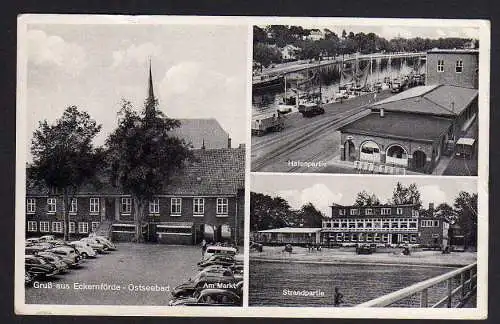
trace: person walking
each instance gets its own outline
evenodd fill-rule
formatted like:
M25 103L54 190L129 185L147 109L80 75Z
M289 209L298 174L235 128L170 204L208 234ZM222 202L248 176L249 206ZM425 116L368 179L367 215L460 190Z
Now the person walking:
M334 290L335 290L334 297L334 306L336 307L340 306L340 304L344 302L343 299L343 294L341 293L340 292L338 287L335 287Z
M207 248L207 243L205 239L203 239L201 244L202 250L202 257L204 256Z

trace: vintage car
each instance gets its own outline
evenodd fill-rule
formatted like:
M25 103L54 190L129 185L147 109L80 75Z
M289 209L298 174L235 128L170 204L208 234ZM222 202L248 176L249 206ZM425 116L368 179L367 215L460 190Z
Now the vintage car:
M237 283L243 279L239 278L236 278L230 270L226 269L224 272L220 273L199 273L198 275L184 283L179 285L172 290L171 293L173 297L192 296L194 292L204 289L209 288L213 288L235 290L237 289Z
M90 237L86 237L88 238L83 238L79 240L81 241L88 244L89 246L97 252L99 253L103 253L108 249L102 244L101 244L94 239Z
M46 242L55 240L55 239L54 235L44 235L39 238L39 242Z
M110 241L104 237L96 235L95 235L88 236L93 239L98 243L103 245L104 246L109 250L116 250L116 246Z
M36 255L40 252L47 250L47 247L41 246L37 244L36 245L32 245L28 246L25 247L25 254L28 255Z
M58 269L52 264L42 258L36 256L30 255L25 255L25 270L31 274L36 277L48 277L53 276L59 273Z
M80 264L80 256L77 255L74 249L72 249L65 247L55 247L48 250L48 251L53 253L62 257L62 261L64 261L71 268L75 268L79 266Z
M234 256L214 254L207 259L205 259L197 263L198 267L200 268L204 268L208 266L218 264L218 265L229 266L233 265L237 262L236 261Z
M263 251L263 245L259 243L254 242L250 242L250 247L249 245L250 251L254 251L261 252Z
M73 247L80 253L81 257L85 259L91 257L93 258L97 256L97 254L92 247L88 244L84 242L80 241L73 241L68 244Z
M360 244L356 246L356 253L359 254L372 254L373 252L373 250L371 246L367 244Z
M201 291L194 293L191 297L177 298L170 301L169 304L171 306L242 306L242 298L235 293L229 290L221 289L205 289Z
M43 251L45 252L38 252L37 256L42 258L46 261L54 265L58 269L59 273L63 273L67 272L68 268L68 264L63 260L61 256L58 255L51 252L49 252Z
M232 256L236 255L237 251L236 248L223 246L209 245L205 251L203 259L207 259L211 257L211 256L215 254Z

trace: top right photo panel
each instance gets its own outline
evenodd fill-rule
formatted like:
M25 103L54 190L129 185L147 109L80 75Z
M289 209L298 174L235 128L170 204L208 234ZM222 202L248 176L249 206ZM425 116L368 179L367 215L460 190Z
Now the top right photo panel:
M479 101L480 59L480 29L473 26L448 26L444 22L441 26L373 25L285 25L265 24L253 26L253 49L251 147L251 172L282 172L305 173L478 176L478 141L488 139L488 122L481 126L486 138L479 138ZM488 116L488 107L481 107L481 114Z

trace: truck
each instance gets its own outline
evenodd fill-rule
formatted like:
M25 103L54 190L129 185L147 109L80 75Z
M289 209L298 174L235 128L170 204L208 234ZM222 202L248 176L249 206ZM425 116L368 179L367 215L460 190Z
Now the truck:
M271 115L262 115L252 120L251 129L252 135L261 136L269 132L278 132L284 129L285 123L285 118L281 112L277 111Z

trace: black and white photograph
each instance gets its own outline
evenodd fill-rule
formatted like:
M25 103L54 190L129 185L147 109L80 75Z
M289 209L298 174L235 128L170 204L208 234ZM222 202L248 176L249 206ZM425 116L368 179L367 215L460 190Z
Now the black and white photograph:
M271 306L341 308L354 307L447 308L477 308L477 259L478 223L488 217L478 213L477 180L473 178L453 179L420 178L354 177L271 175L251 175L250 222L251 230L249 276L249 306Z
M25 160L25 209L22 236L17 243L24 252L24 304L29 305L238 306L243 304L243 254L244 236L247 49L248 29L247 25L129 23L104 19L90 24L92 16L74 23L67 17L47 17L41 22L31 23L29 17L21 17L20 31L26 72L22 85L25 92L25 109L21 118L25 128L21 159Z
M368 24L294 25L269 24L253 26L253 53L251 170L261 172L330 173L409 175L422 174L436 175L476 176L478 172L478 119L479 51L479 28L472 26L423 26L388 24Z

